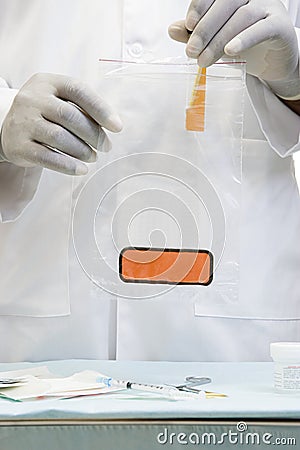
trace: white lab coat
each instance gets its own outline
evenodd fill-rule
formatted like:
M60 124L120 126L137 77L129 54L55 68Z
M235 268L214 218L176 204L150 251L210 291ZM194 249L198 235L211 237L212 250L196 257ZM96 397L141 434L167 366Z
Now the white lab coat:
M300 285L298 281L300 266L300 205L291 154L299 149L300 120L254 77L248 77L248 89L255 112L247 98L244 135L241 234L240 288L239 301L241 305L251 305L252 315L242 316L238 313L227 316L202 311L196 300L174 289L170 298L141 301L121 300L96 287L86 276L76 258L70 234L70 210L81 184L80 180L45 170L16 168L6 163L0 163L0 210L3 222L0 227L0 319L1 361L41 360L71 358L174 360L265 360L269 358L269 342L285 340L300 340ZM169 40L166 29L169 23L183 16L190 1L153 0L150 7L146 0L113 0L109 2L76 0L46 1L1 1L0 73L2 78L0 96L0 120L4 118L17 91L32 74L38 72L64 73L87 81L101 92L98 61L100 57L136 60L150 56L159 58L184 54L184 47ZM297 0L286 2L295 25L300 21Z

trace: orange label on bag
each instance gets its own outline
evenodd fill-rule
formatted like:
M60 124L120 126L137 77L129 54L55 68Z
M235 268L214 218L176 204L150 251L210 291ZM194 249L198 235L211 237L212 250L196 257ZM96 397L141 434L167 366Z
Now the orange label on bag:
M213 276L213 256L209 251L203 250L189 250L142 248L129 247L122 250L119 261L119 271L120 277L124 282L141 283L172 284L189 284L208 285L212 282Z

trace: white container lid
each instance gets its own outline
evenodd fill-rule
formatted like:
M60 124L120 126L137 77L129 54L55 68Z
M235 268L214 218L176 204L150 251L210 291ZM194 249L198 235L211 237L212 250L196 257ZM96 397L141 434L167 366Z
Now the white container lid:
M271 356L274 361L284 361L299 362L300 364L300 342L279 342L275 343L270 343L270 348Z

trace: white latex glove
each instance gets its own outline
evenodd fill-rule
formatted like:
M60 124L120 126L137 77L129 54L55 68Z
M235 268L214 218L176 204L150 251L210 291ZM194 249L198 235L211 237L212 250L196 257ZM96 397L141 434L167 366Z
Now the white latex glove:
M98 94L88 86L80 81L63 75L47 74L40 73L33 76L25 83L16 96L12 105L3 123L1 134L1 151L5 160L19 166L26 167L40 166L70 175L84 175L89 170L84 162L95 162L97 155L94 149L100 147L108 139L103 128L116 132L120 131L122 127L121 121L108 104L101 99Z
M169 34L173 39L187 43L186 52L189 57L198 59L199 66L206 67L214 63L225 54L231 57L241 57L247 61L247 72L258 77L267 82L272 89L279 95L289 98L300 94L299 71L299 52L296 34L286 9L281 0L192 0L186 18L173 24L169 28Z

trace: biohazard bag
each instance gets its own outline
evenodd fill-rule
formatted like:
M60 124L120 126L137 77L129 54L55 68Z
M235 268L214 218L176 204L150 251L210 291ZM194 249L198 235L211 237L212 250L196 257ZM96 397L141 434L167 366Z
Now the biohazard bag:
M201 69L192 61L168 60L163 62L141 63L114 61L100 61L102 93L118 112L124 124L123 130L117 134L110 133L111 151L99 154L98 162L78 196L73 218L73 242L81 266L93 283L120 298L139 300L152 298L156 301L163 301L171 296L194 297L203 310L209 314L238 299L241 193L241 144L243 121L243 97L245 85L245 68L243 63L219 63L207 69ZM80 229L84 220L84 237Z

